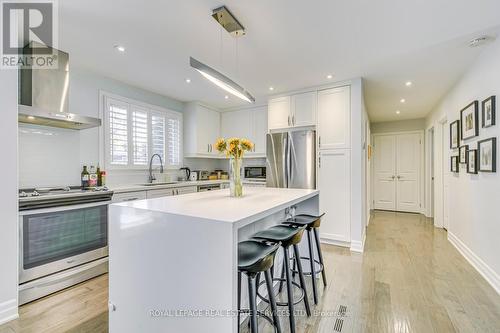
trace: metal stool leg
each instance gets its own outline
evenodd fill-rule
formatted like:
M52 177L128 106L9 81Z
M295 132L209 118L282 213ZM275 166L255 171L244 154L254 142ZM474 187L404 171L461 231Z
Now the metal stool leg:
M323 261L322 253L321 249L319 236L317 228L314 228L313 230L316 243L319 260L323 268L322 271L322 277L325 288L327 286L327 282L325 268Z
M280 281L279 286L279 293L281 293L283 289L284 280L285 274L285 266L283 263L282 267L281 276L280 276L282 280Z
M295 260L294 261L294 267L296 262L297 265L298 273L301 287L304 291L304 302L306 310L307 316L310 317L311 313L308 296L304 277L301 263L300 258L299 248L298 245L293 245L294 251Z
M277 307L273 289L272 278L269 270L264 272L270 303L274 325L275 325L276 333L281 333L281 328L279 320Z
M312 237L311 230L307 230L308 244L309 251L310 257L309 255L310 260L311 276L312 280L313 294L314 303L318 305L317 286L316 275L315 271L314 252L312 244Z
M288 248L284 248L284 261L286 277L287 290L288 302L289 311L290 331L291 333L295 333L296 329L295 328L295 318L294 314L293 293L291 276L290 265L290 261L289 250Z
M248 278L248 291L249 295L250 315L250 322L251 332L254 333L258 333L257 313L256 300L256 293L255 276L253 275L249 275Z
M238 290L238 298L237 296L238 301L237 322L238 328L237 332L239 333L240 331L240 321L241 299L241 283L242 273L240 272L238 272L238 284L237 282Z

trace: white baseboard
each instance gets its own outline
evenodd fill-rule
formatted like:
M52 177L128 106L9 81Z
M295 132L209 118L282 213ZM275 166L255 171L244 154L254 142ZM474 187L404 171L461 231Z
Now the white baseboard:
M351 252L357 252L362 253L364 252L364 248L366 237L366 230L363 234L362 239L362 241L357 241L351 240L350 249Z
M450 242L462 255L485 279L496 291L500 295L500 276L492 269L471 250L456 236L448 230L448 239Z
M350 242L346 242L346 241L332 239L330 238L320 237L320 242L325 244L349 248L350 246Z
M0 303L0 325L12 320L13 320L19 317L18 312L17 299L13 299L2 303Z

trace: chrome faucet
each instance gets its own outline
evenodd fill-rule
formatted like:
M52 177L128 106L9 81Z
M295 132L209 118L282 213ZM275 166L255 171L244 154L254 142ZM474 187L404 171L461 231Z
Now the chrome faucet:
M156 156L159 158L160 162L160 173L163 173L163 164L161 156L158 154L156 153L152 155L149 164L149 179L148 177L149 183L153 183L154 179L155 180L157 179L153 176L152 169L152 163L155 156Z

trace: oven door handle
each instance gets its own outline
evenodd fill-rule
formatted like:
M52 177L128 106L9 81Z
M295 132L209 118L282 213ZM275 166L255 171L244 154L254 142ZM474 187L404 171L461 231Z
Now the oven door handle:
M61 206L47 208L43 208L28 210L19 211L19 216L23 216L30 215L45 213L62 212L64 211L78 209L82 209L101 206L106 205L108 205L113 201L109 200L104 200L106 201L91 202L93 203L77 204L73 205Z

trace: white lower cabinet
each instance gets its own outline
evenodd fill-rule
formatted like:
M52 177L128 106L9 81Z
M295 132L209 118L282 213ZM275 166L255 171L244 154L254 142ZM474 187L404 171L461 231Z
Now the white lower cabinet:
M322 220L320 231L320 235L323 240L334 243L345 242L350 242L350 204L351 200L350 169L350 150L344 149L336 150L323 150L319 151L318 164L318 188L320 191L320 211L326 213Z
M197 191L197 187L195 186L185 186L187 187L170 188L164 189L148 190L147 193L147 197L148 199L161 197L179 195L198 192Z
M137 191L133 192L117 193L113 194L112 201L113 203L122 202L132 201L146 199L147 197L146 191Z

